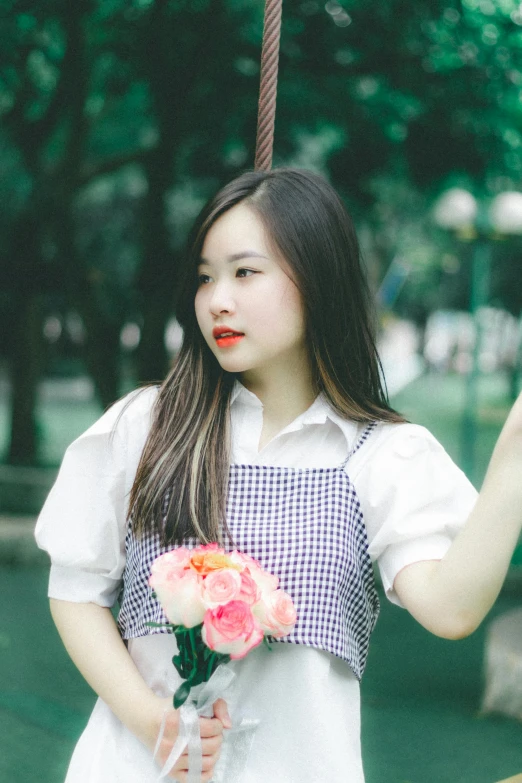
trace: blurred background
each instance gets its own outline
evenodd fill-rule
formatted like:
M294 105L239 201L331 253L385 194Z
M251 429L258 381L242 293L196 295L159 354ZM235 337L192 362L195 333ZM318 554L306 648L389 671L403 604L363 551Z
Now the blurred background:
M93 696L66 656L49 617L46 596L47 562L32 542L33 525L67 445L121 395L144 381L162 380L181 341L174 306L179 260L191 222L206 199L222 184L253 164L263 15L263 0L0 0L0 589L10 597L0 607L0 772L12 783L38 776L43 783L63 780L69 755L92 707ZM479 488L494 442L520 386L522 345L522 5L518 0L284 0L274 161L322 172L339 191L355 220L378 309L380 352L392 403L411 420L428 426ZM368 670L363 722L368 783L490 783L522 771L522 719L481 710L487 625L459 644L432 638L400 610L384 605ZM492 618L522 604L522 550L519 546Z

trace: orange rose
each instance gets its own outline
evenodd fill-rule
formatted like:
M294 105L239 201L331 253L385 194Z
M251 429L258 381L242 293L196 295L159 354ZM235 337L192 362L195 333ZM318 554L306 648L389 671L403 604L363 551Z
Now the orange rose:
M241 572L242 567L232 561L229 555L226 554L223 549L219 548L216 544L210 544L204 547L199 547L192 555L190 561L190 567L200 575L205 576L211 572L225 568L232 568Z

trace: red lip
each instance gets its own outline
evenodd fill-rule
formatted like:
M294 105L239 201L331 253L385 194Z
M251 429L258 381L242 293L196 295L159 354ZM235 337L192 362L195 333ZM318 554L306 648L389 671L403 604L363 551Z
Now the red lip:
M232 337L244 336L244 333L239 332L230 328L224 324L223 326L217 326L213 328L212 334L215 339L219 339L222 335L226 334Z

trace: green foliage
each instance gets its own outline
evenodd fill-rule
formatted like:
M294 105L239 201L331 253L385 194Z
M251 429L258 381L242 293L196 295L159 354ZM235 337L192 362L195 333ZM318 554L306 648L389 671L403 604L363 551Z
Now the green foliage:
M183 705L189 697L192 684L190 681L186 680L178 687L174 694L173 699L173 703L174 709L177 709Z
M208 681L219 665L228 663L231 659L229 655L216 652L210 649L203 641L201 632L203 624L188 629L182 625L162 624L147 621L146 626L165 628L175 635L179 653L172 657L173 664L184 681L178 688L174 694L173 699L174 708L178 709L189 697L191 688Z
M520 177L522 158L517 152L521 144L522 20L516 2L389 1L371 5L358 0L323 3L286 0L283 19L276 153L281 160L295 153L295 139L303 129L313 134L326 124L338 128L346 141L330 160L322 160L338 182L350 185L356 200L369 198L371 177L402 158L412 182L422 187L439 182L449 173L459 169L480 181L497 176ZM224 176L252 160L253 149L262 4L236 0L203 0L187 2L94 0L76 4L86 38L88 87L84 109L89 121L84 155L95 158L152 147L164 131L172 133L173 176ZM18 13L13 2L1 39L0 111L11 125L17 115L16 140L20 140L20 124L34 124L45 115L63 80L72 32L65 3L30 3Z
M253 0L53 0L5 0L0 28L0 165L4 174L0 189L5 207L0 218L0 280L11 304L32 291L47 296L44 309L79 310L86 325L92 356L87 359L104 405L118 395L116 371L108 387L101 376L118 361L118 331L129 317L143 326L142 359L157 358L138 372L143 380L162 376L166 360L160 339L171 310L176 281L175 256L182 249L190 221L205 198L219 185L253 163L255 139L263 3ZM434 287L443 295L440 258L455 251L430 226L429 212L434 196L451 181L460 180L485 197L520 185L522 174L522 18L518 0L382 0L377 4L359 0L284 0L274 163L290 163L323 171L343 195L357 219L372 274L377 284L393 257L404 256L413 271L403 295L403 305L422 299L424 309L432 305ZM0 319L12 319L13 307L0 304ZM35 382L20 379L20 389Z
M272 649L272 648L268 640L267 636L264 636L263 638L263 642L267 648L271 653Z

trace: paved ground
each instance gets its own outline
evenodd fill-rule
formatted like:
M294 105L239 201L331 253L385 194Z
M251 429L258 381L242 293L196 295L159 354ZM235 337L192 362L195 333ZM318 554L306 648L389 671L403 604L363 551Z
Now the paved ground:
M462 642L450 642L433 637L416 624L405 612L384 601L363 685L363 745L367 783L492 783L522 770L522 724L508 718L479 716L485 627ZM64 777L70 754L92 708L94 697L66 655L49 616L46 594L47 571L43 567L3 567L0 571L0 594L10 598L0 604L0 781L7 783L60 783ZM520 604L520 595L507 593L499 600L493 615Z
M515 567L512 578L484 626L471 637L458 643L440 640L425 632L404 612L384 601L363 685L363 748L368 783L494 783L522 771L522 723L506 718L480 715L484 637L488 621L495 615L521 604L522 591ZM0 523L0 622L0 783L29 783L62 783L70 754L92 708L94 696L66 655L50 618L46 596L47 573L45 555L38 554L32 540L33 515L1 518ZM461 377L435 376L418 378L394 397L394 404L410 418L431 428L458 462L463 388ZM481 382L481 419L475 482L479 483L508 405L506 399L507 383L496 375ZM87 402L75 408L70 401L48 400L44 422L53 443L50 456L82 429L98 414L96 407ZM45 472L44 480L50 480L50 472Z

